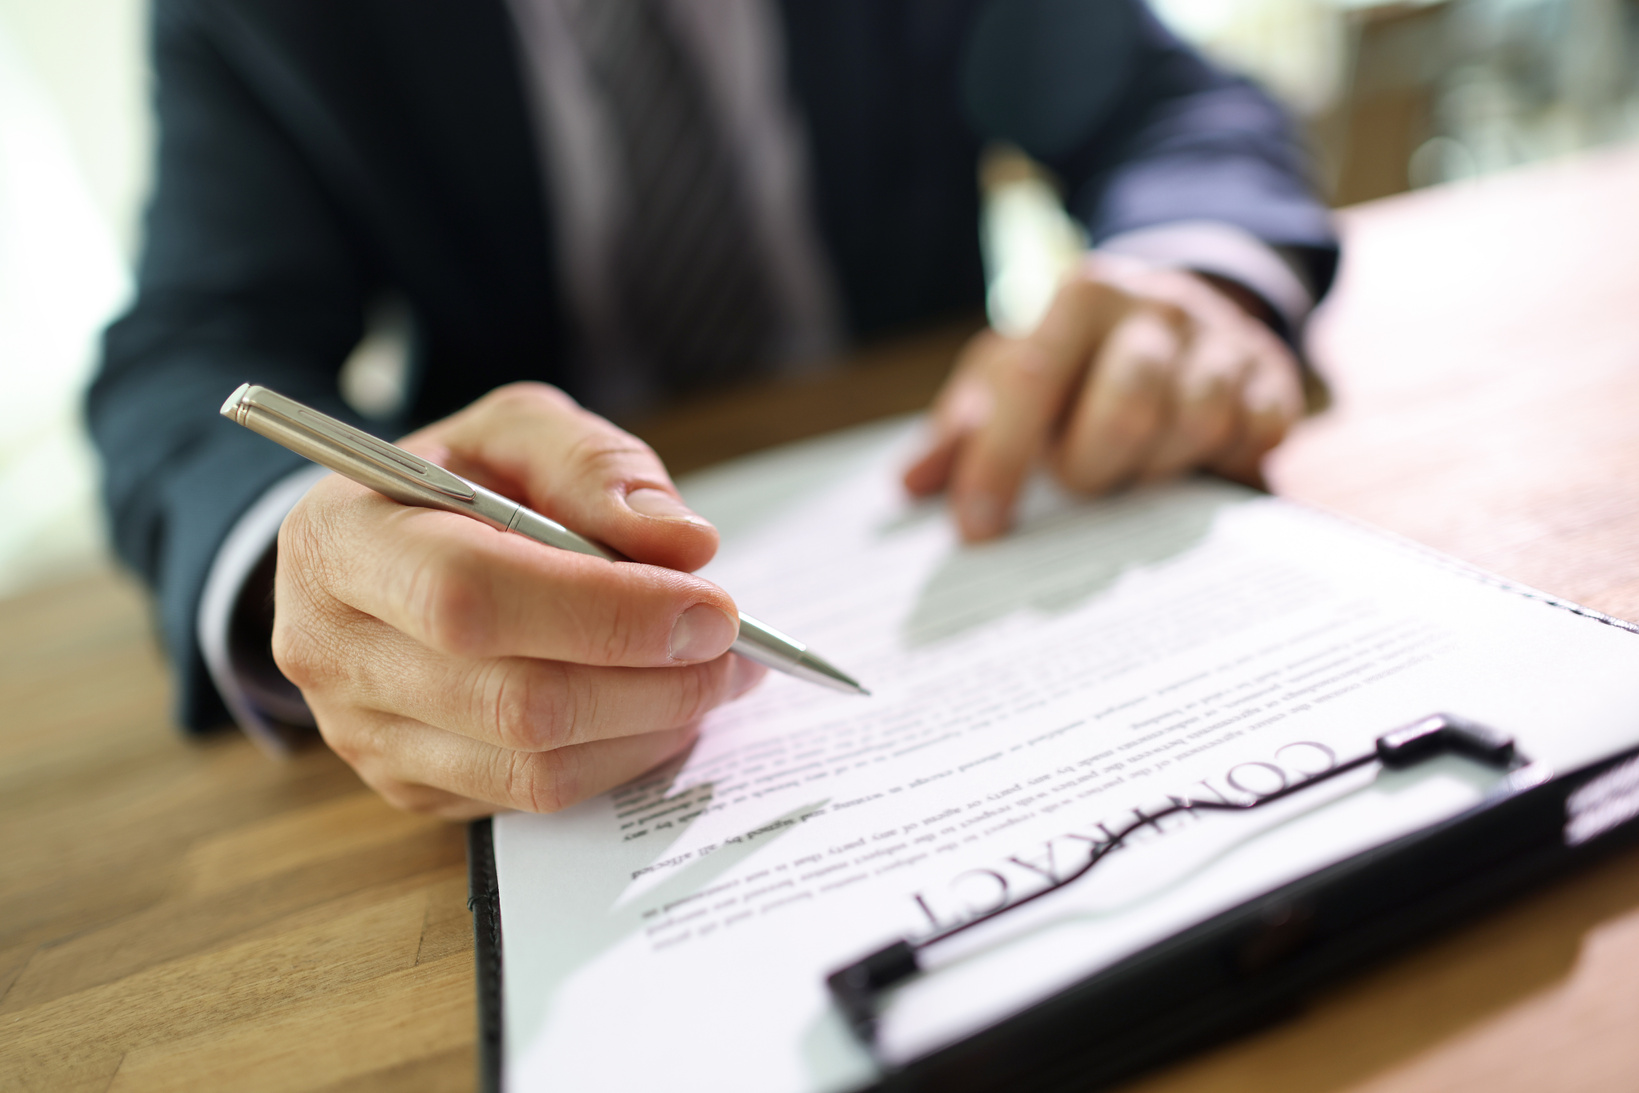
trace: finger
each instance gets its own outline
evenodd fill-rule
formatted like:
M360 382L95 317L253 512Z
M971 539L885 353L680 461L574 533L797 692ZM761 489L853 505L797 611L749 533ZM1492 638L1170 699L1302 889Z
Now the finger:
M945 487L949 480L961 444L965 437L965 433L951 432L936 432L929 445L903 472L902 481L906 490L914 497L925 497L936 493Z
M280 531L278 597L292 611L315 591L382 621L437 651L460 657L524 656L610 666L651 667L711 660L724 653L738 634L738 612L728 595L709 582L686 573L633 563L620 563L550 548L448 512L402 506L345 480L333 477L320 482L286 520Z
M1296 364L1286 354L1268 354L1258 358L1243 390L1237 434L1211 466L1222 476L1261 488L1265 487L1261 467L1262 458L1282 440L1302 413L1302 392Z
M1169 309L1146 307L1130 312L1112 331L1102 347L1054 454L1055 475L1069 488L1086 494L1108 491L1134 475L1158 441L1172 414L1171 395L1183 348L1182 317Z
M397 806L415 809L462 809L462 800L499 808L541 813L558 811L613 788L654 768L690 746L699 734L697 725L588 743L547 752L525 752L496 747L410 720L386 715L356 718L344 728L325 731L326 742L372 787Z
M999 335L985 331L972 341L954 375L940 394L933 408L929 441L920 455L907 467L903 477L905 487L914 496L925 496L941 490L948 484L960 446L971 433L987 422L994 411L994 400L982 371L983 361L1005 342Z
M1214 327L1199 327L1185 349L1170 403L1172 412L1169 423L1136 474L1143 482L1164 479L1201 465L1206 465L1225 451L1235 436L1236 417L1241 404L1243 386L1252 364L1248 349L1236 332Z
M994 404L986 421L973 431L957 452L951 474L952 504L961 533L969 540L989 539L1006 531L1022 482L1039 458L1092 354L1129 302L1123 293L1099 281L1078 279L1066 282L1036 330L1028 338L1000 343L984 369Z
M710 560L719 544L716 529L683 502L658 456L645 443L602 418L582 409L564 393L546 385L525 383L500 388L426 433L426 439L447 446L453 458L501 476L512 488L502 490L548 516L634 560L690 571Z
M767 673L765 667L731 654L706 663L667 670L597 667L520 657L468 660L438 655L375 620L362 616L349 627L352 648L324 664L327 701L381 711L432 725L484 743L513 750L539 751L687 725L699 720L712 709L745 693Z
M512 750L543 751L576 746L590 742L682 727L699 721L714 708L742 696L767 674L766 667L731 653L710 662L667 670L578 666L514 657L460 667L443 695L430 691L382 708L425 706L435 723L469 737Z

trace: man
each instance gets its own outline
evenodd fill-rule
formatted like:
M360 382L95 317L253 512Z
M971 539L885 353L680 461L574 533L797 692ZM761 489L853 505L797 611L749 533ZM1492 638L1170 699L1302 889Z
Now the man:
M760 670L730 655L735 607L723 591L690 574L714 553L716 531L687 509L651 451L591 410L619 411L979 302L975 168L984 141L1008 140L1055 170L1096 248L1029 338L978 337L935 406L930 448L905 474L913 493L946 490L961 533L973 540L1004 533L1021 479L1040 461L1087 493L1200 465L1246 478L1299 412L1298 370L1286 345L1336 263L1325 210L1308 194L1290 127L1259 92L1202 64L1131 0L155 0L154 25L160 153L135 304L111 329L89 404L119 552L155 585L187 726L313 718L329 744L394 804L461 818L505 807L551 810L618 784L687 746L703 713L754 684ZM403 442L648 565L616 565L541 548L448 514L405 508L331 475L310 488L296 457L214 415L236 384L252 379L354 421L336 386L368 305L385 290L406 301L416 336L407 407L386 429L422 426Z

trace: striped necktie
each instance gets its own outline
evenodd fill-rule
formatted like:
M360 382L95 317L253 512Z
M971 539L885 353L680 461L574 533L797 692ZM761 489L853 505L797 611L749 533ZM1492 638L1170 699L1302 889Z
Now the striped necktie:
M759 260L742 185L697 71L654 0L582 0L573 24L594 82L602 94L625 183L626 198L615 243L613 278L620 321L634 348L656 368L662 387L674 393L743 376L769 352L775 312L765 270Z

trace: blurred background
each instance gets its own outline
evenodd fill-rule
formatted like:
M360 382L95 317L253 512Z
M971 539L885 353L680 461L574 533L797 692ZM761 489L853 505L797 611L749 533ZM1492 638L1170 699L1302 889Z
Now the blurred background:
M103 557L93 461L78 424L78 400L94 360L97 332L127 295L151 137L142 46L145 0L0 0L0 596L96 567ZM1496 171L1639 135L1639 0L1150 0L1165 21L1213 57L1258 79L1299 117L1314 145L1323 191L1338 206L1433 185L1473 184Z

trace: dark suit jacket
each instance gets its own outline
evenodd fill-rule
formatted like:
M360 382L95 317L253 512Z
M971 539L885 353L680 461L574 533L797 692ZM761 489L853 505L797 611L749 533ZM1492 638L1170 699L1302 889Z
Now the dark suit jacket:
M235 520L270 485L303 461L217 416L216 407L241 380L259 381L348 419L335 385L339 368L360 336L364 305L384 288L403 294L413 314L412 396L400 429L445 415L499 384L524 377L556 382L571 334L555 279L552 232L518 50L502 0L154 0L153 33L160 143L135 303L106 333L104 363L87 399L90 427L104 459L106 497L118 553L156 588L163 633L179 676L179 721L196 729L226 720L194 643L196 607L213 554ZM1009 139L1057 170L1093 238L1182 218L1224 220L1305 256L1314 285L1324 290L1336 259L1326 213L1308 191L1296 142L1282 114L1252 86L1211 69L1169 36L1134 0L782 0L790 90L809 133L816 217L853 333L860 337L980 303L983 290L977 240L976 155L985 139Z

